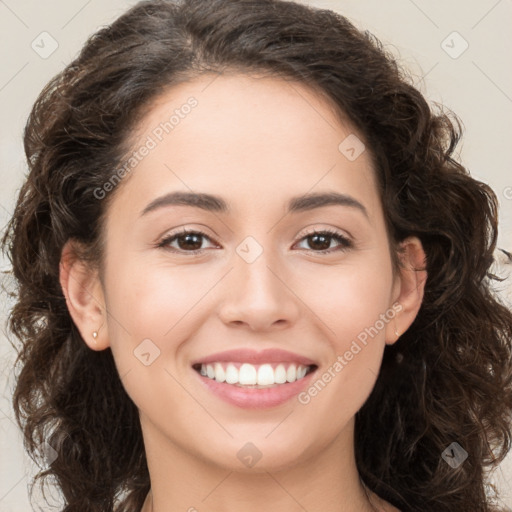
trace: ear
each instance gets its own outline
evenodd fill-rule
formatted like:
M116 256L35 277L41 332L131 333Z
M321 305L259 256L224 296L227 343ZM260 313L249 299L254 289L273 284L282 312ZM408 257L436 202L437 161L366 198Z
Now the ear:
M103 350L109 346L108 333L106 326L106 311L103 291L97 271L79 257L77 249L77 242L69 240L65 245L62 251L59 269L60 282L69 312L85 343L93 350ZM97 336L92 335L96 332Z
M400 243L399 251L400 269L398 274L395 279L393 294L394 299L393 308L395 315L394 319L389 322L386 327L386 343L390 345L394 344L404 332L408 329L415 319L421 306L424 294L425 283L427 279L426 264L426 256L420 240L416 237L409 237Z

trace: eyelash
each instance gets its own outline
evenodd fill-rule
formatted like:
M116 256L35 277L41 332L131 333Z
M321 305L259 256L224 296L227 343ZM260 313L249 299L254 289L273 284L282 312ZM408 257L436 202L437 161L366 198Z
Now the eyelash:
M307 252L318 254L326 254L338 251L345 251L353 247L353 243L348 238L333 230L327 229L316 230L303 236L300 240L301 241L315 235L326 235L340 243L340 247L321 250L306 249ZM198 249L190 251L177 250L169 247L169 244L173 241L190 234L198 235L212 241L210 237L201 231L184 229L186 230L166 236L157 245L157 247L177 253L195 255L197 255L206 249Z

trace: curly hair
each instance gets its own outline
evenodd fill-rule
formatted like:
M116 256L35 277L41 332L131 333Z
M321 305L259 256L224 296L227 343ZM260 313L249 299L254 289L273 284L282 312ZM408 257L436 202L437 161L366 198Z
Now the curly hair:
M486 493L486 470L498 465L510 450L512 398L512 313L491 290L491 282L499 278L490 271L497 239L497 197L487 185L475 179L451 156L463 132L459 118L439 105L430 106L395 59L374 35L359 30L341 14L282 0L151 0L141 2L90 37L76 59L46 85L32 108L24 133L24 147L29 169L2 244L10 260L17 288L8 326L19 342L13 406L26 448L34 460L42 458L40 446L47 442L59 455L35 480L53 477L65 501L64 512L138 512L151 486L137 408L124 390L110 349L97 352L88 348L70 317L59 281L59 265L63 244L74 238L85 248L83 257L100 266L105 212L119 186L102 201L93 194L122 162L130 148L130 138L147 106L170 87L207 73L256 72L305 84L325 97L342 120L348 118L366 140L375 165L388 234L394 245L409 236L417 236L425 247L427 278L422 306L413 324L394 345L385 347L381 370L371 395L356 415L355 446L357 469L366 486L402 511L497 511ZM441 454L456 441L469 455L456 469L446 463Z

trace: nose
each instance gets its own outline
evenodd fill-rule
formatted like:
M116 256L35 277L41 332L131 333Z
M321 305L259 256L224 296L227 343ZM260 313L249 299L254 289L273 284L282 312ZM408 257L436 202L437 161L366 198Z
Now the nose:
M249 263L237 255L235 257L235 268L230 272L225 285L222 301L219 310L219 316L226 325L244 326L254 331L267 331L279 328L286 328L295 323L300 316L300 300L294 292L291 272L283 270L283 265L279 265L266 256L268 251L264 251L255 261Z

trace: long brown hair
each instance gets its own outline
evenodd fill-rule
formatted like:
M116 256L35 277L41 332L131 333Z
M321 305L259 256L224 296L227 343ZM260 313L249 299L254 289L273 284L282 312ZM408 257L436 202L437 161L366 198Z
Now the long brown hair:
M9 326L19 341L18 376L12 403L30 455L39 458L40 444L47 442L59 455L37 478L53 477L66 501L65 512L139 512L150 485L137 408L125 392L109 349L97 353L87 347L70 317L59 282L59 261L64 243L71 238L82 242L92 263L101 261L101 237L105 212L114 191L102 201L94 194L121 164L129 148L130 134L150 102L169 87L207 72L258 72L306 84L321 94L364 135L374 159L390 239L396 243L410 235L419 236L426 252L428 277L423 304L415 321L395 345L386 347L381 370L373 392L356 416L356 461L361 478L370 489L404 511L495 511L486 495L485 471L499 464L509 450L512 402L512 313L491 292L493 254L497 238L497 197L487 185L472 178L466 169L451 156L462 133L457 116L429 106L405 72L372 34L359 31L342 15L280 0L153 0L141 2L88 40L78 57L46 85L32 109L23 138L29 171L2 244L10 259L17 288ZM468 458L454 469L441 456L455 442L466 451Z

